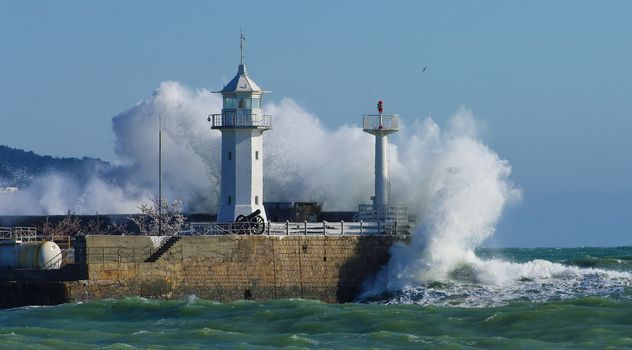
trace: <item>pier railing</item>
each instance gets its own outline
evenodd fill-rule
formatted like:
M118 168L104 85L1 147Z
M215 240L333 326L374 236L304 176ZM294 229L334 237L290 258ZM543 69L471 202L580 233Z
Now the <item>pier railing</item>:
M334 222L323 221L319 222L287 222L266 222L264 232L260 235L275 236L363 236L396 235L406 239L411 232L413 227L409 225L400 225L396 222L391 223L377 222L346 222L342 221ZM163 245L168 236L161 236L162 240L150 243L141 247L104 246L92 247L75 247L73 261L80 263L142 263ZM244 227L233 222L220 223L202 222L188 223L187 229L180 231L177 236L215 236L238 235L253 235L255 233L241 229ZM180 256L183 260L183 252L181 248L173 253L176 257ZM71 259L62 258L63 264ZM74 259L74 255L79 260Z
M281 222L267 222L264 229L263 235L275 236L296 235L328 235L332 236L353 235L410 235L411 227L409 223L404 224L396 221L388 222L366 222L362 221L356 222L344 222L346 221L332 222L325 221L319 222L292 222L286 221L285 223ZM190 229L182 231L178 235L185 236L199 236L216 235L239 234L251 234L251 232L236 230L235 223L207 223L195 222L190 224Z
M70 248L72 245L72 237L67 235L39 234L36 227L0 227L0 239L5 240L9 240L25 242L49 240L57 243L62 248Z
M378 236L395 235L404 239L408 238L411 230L410 226L402 227L395 222L391 224L386 224L382 222L330 222L326 221L320 222L266 222L265 230L261 235L281 237L286 236L370 236ZM164 244L164 240L157 242L152 242L142 247L116 246L112 245L84 247L75 247L74 255L78 258L71 259L78 263L98 264L119 263L142 263ZM189 228L178 233L177 236L215 236L238 235L254 235L254 233L245 233L245 231L231 231L236 223L219 223L197 222L189 224ZM180 245L180 249L170 250L176 259L184 259L184 253ZM62 258L63 266L68 259ZM167 236L162 236L166 240Z
M6 239L20 241L33 241L38 239L37 231L37 227L0 227L0 239Z
M367 204L362 204L358 208L358 212L354 216L354 221L385 221L387 222L396 221L400 224L408 222L408 208L405 206L377 205Z

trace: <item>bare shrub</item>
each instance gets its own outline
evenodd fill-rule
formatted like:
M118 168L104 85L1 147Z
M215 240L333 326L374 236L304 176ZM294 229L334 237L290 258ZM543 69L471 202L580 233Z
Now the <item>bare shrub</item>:
M147 235L158 236L162 235L171 236L175 235L183 229L186 218L182 213L181 202L177 200L172 202L171 205L164 199L160 204L158 200L154 200L151 205L143 204L138 207L142 214L136 216L131 216L127 218L138 227L140 235Z

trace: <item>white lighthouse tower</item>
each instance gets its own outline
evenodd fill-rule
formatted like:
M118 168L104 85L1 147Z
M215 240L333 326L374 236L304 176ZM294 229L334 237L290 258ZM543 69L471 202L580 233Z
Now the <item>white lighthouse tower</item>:
M374 207L384 207L389 205L390 197L389 161L388 163L389 149L388 138L387 136L398 131L398 126L399 116L396 114L387 115L383 113L383 103L380 99L377 106L379 115L363 115L363 131L375 135L375 195L373 199L373 203Z
M408 222L408 216L406 207L392 205L390 198L389 154L388 135L399 131L399 116L396 114L384 114L382 100L377 103L378 114L369 114L363 115L363 131L375 136L375 192L372 205L360 204L358 213L355 217L355 221L374 221L383 222L388 225Z
M262 212L260 216L267 221L263 201L263 165L262 136L263 132L271 128L271 116L263 114L261 99L265 92L248 76L244 62L243 50L245 37L241 35L240 39L241 59L236 76L219 92L223 98L223 106L221 114L211 114L212 128L222 131L221 162L221 191L217 222L233 222L240 215L246 216L258 209Z

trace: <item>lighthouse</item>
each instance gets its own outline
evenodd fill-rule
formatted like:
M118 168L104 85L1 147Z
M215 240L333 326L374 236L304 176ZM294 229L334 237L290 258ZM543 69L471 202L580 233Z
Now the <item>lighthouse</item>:
M383 102L380 100L377 105L378 114L367 114L363 115L363 131L375 136L375 175L373 205L360 204L358 214L354 218L355 221L372 221L383 222L390 224L397 222L404 223L408 221L408 216L406 207L392 205L390 198L389 152L388 135L399 131L399 116L396 114L383 114L384 109Z
M377 105L378 115L363 115L363 131L375 136L375 195L373 199L373 205L377 208L389 205L390 197L389 163L388 160L389 152L388 135L398 131L398 126L399 116L395 114L388 115L383 113L383 102L380 100Z
M262 136L265 131L271 128L271 116L263 114L262 105L262 95L268 91L262 90L248 75L244 61L244 48L245 38L241 34L240 41L241 58L236 76L220 91L215 92L222 94L223 106L220 114L213 114L208 118L212 123L212 129L220 130L222 134L221 153L221 191L217 218L217 222L233 222L240 215L246 216L257 210L261 211L260 216L267 221L263 201L263 161Z

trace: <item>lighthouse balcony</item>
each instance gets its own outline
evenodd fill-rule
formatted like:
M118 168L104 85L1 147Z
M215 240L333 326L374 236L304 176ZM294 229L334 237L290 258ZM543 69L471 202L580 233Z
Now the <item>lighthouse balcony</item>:
M363 130L366 132L376 131L380 130L387 131L399 131L399 116L396 114L383 114L377 115L363 115Z
M271 115L259 114L252 113L248 111L225 111L220 114L211 114L209 118L212 123L212 129L238 128L251 128L264 129L266 130L271 128Z

